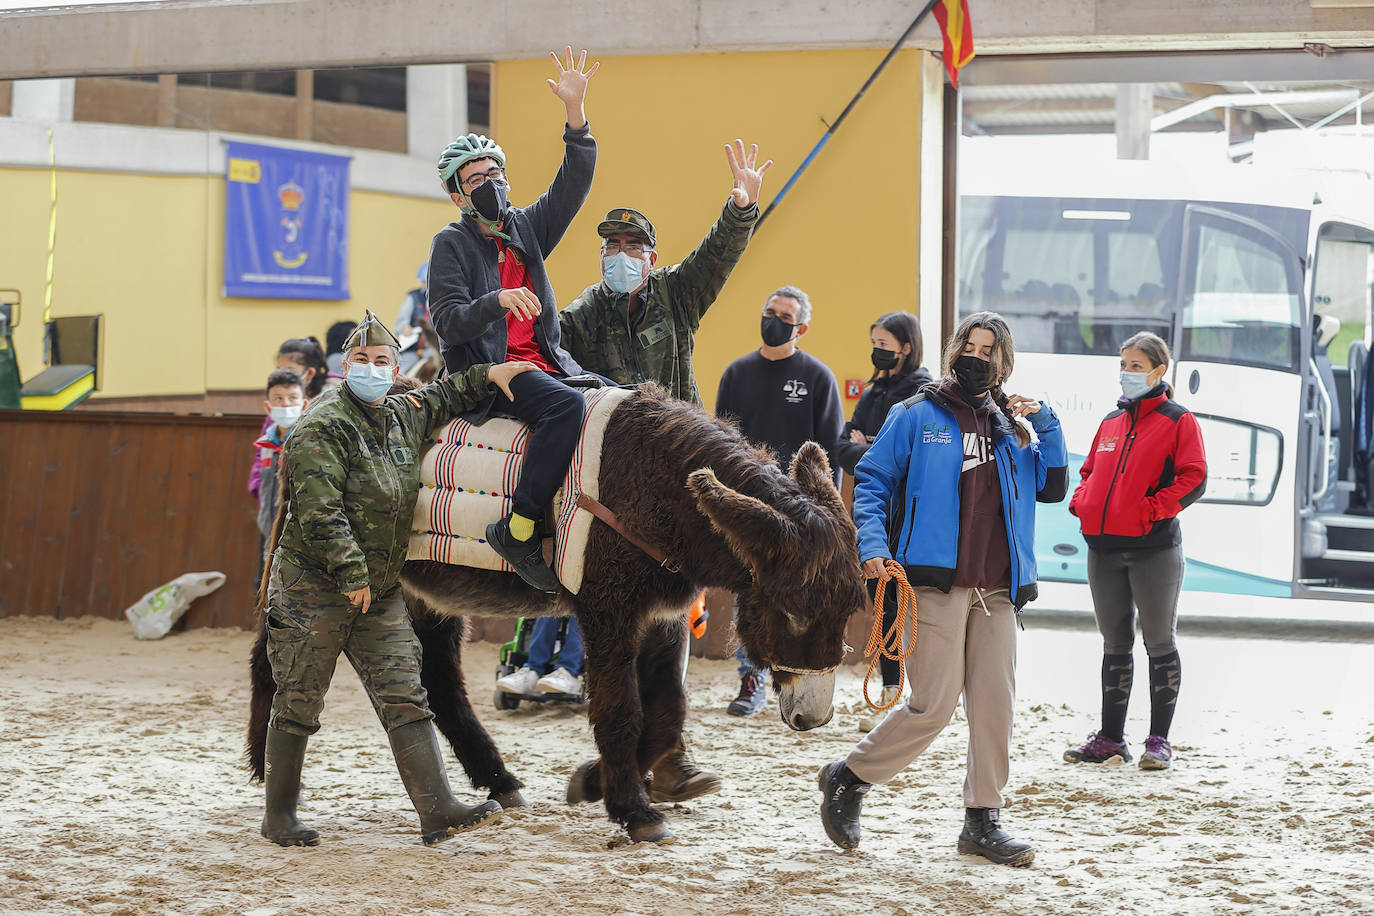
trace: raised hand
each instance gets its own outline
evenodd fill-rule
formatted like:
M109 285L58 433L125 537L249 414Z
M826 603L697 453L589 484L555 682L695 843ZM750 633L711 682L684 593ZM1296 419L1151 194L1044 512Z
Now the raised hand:
M758 145L752 143L746 155L744 142L737 138L733 144L724 144L733 180L731 195L736 206L742 209L746 208L757 202L764 174L773 166L773 160L768 160L760 167L756 167L758 152Z
M546 80L552 91L567 107L569 126L575 129L585 126L585 116L583 112L583 105L589 80L599 69L600 63L595 61L589 69L586 65L587 53L585 49L581 51L578 60L574 63L572 47L568 45L565 49L565 60L561 61L556 52L551 51L549 55L555 67L557 78Z

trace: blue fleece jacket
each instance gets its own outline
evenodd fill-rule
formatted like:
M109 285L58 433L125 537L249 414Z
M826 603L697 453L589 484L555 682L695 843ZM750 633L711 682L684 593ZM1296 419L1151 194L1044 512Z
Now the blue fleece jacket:
M892 557L905 567L912 586L931 586L948 593L954 582L959 534L959 480L965 456L958 420L943 396L935 388L928 388L892 407L874 442L857 465L854 504L861 560ZM1027 416L1039 439L1023 447L1018 444L1012 424L999 413L994 415L993 440L1011 561L1010 595L1017 610L1037 596L1037 576L1033 543L1035 502L1058 502L1066 496L1068 481L1067 454L1059 419L1043 402L1039 411Z

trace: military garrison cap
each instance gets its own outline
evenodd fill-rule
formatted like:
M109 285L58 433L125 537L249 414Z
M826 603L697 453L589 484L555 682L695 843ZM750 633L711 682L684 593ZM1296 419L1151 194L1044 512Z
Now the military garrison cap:
M400 349L400 343L389 328L370 310L366 310L364 321L358 324L342 345L345 352L352 348L366 346L388 346Z
M605 219L598 225L597 230L600 236L604 238L614 234L621 233L642 237L646 240L650 248L656 248L656 234L652 223L639 211L628 208L616 208L607 212Z

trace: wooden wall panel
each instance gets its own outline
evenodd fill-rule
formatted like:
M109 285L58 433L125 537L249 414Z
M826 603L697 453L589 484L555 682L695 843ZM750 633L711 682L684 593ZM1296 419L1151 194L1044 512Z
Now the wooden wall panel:
M244 484L261 417L191 417L82 411L59 413L0 411L0 598L0 615L82 616L86 614L116 618L142 594L186 572L223 571L228 581L219 591L195 604L185 619L188 625L246 626L252 622L257 535L254 503Z

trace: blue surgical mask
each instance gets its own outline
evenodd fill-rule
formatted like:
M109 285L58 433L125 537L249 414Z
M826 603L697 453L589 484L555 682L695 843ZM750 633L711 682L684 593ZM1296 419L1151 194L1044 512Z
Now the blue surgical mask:
M288 430L297 422L302 412L302 405L292 405L288 406L270 406L270 414L274 423L282 430Z
M1130 372L1122 370L1120 374L1120 383L1125 399L1139 399L1155 387L1148 382L1148 372Z
M394 381L394 367L389 365L377 365L361 363L349 363L345 380L350 389L361 399L367 402L374 402L384 397Z
M623 252L602 259L603 279L607 287L618 294L628 294L640 286L643 281L642 260L634 258Z

